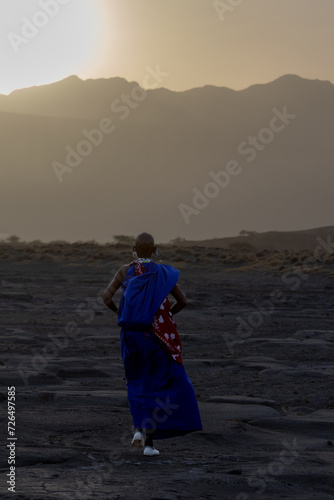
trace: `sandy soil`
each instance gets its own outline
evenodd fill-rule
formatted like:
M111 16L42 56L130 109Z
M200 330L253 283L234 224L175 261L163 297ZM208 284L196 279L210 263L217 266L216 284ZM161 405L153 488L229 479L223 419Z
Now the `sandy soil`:
M291 255L275 252L258 255L241 252L231 255L222 250L193 250L187 255L175 249L169 253L170 263L181 270L180 285L187 295L190 304L176 318L183 345L185 366L197 394L204 430L184 437L155 442L161 454L153 458L143 457L141 449L131 448L132 427L119 344L119 329L114 315L101 303L100 294L118 267L129 260L121 248L109 261L106 255L83 262L76 249L76 262L72 254L55 259L53 254L18 258L13 250L0 262L1 280L0 305L2 321L1 338L1 433L2 439L0 496L4 499L106 499L134 500L215 499L223 500L277 499L328 500L334 498L334 392L334 328L333 323L334 291L332 262L300 268L303 254ZM16 386L16 494L7 491L7 386Z

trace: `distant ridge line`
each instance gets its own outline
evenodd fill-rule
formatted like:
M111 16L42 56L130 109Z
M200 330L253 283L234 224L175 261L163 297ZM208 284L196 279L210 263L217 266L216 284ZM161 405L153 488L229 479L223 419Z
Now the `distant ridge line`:
M177 240L177 245L184 247L195 246L213 248L229 248L235 244L245 244L245 249L247 246L259 249L277 250L280 251L284 250L293 251L312 250L316 248L319 243L316 238L325 239L332 235L334 243L334 225L305 230L285 231L270 231L259 233L250 231L251 235L214 238L196 241L197 240Z

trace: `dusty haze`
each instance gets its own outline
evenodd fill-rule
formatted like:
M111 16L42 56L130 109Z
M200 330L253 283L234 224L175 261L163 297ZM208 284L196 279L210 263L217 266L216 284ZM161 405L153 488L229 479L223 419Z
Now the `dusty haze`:
M83 81L74 76L53 84L16 91L8 96L0 96L1 186L1 208L0 233L15 234L26 240L39 239L46 241L57 239L110 241L113 234L136 234L143 230L153 232L159 242L167 241L178 236L194 240L237 235L241 229L260 231L281 231L298 230L331 225L334 206L332 187L334 181L332 127L334 88L329 81L307 80L290 74L268 84L254 86L242 91L210 86L175 93L164 88L150 89L145 95L137 83L118 78ZM87 140L82 131L90 132L102 124L104 129L102 142L98 145L82 146L86 156L81 156L80 164L74 168L66 163L66 146L76 150L80 141ZM210 174L228 170L231 160L239 165L225 187L213 186ZM211 199L194 201L194 188L203 193L206 186ZM67 170L57 177L53 166L56 161ZM180 207L186 206L192 210L186 218ZM247 145L251 137L257 137L256 147ZM273 122L276 113L289 116Z

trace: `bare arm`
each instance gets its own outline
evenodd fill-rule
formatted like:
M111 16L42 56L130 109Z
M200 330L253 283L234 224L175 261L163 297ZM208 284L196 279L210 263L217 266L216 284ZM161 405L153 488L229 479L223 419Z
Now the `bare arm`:
M176 302L172 305L171 310L172 314L174 315L183 309L187 304L187 300L184 294L181 290L176 284L171 291L171 295L176 299Z
M107 288L103 294L102 298L105 305L115 313L117 313L118 309L113 300L114 295L121 286L128 269L129 269L129 266L122 266L116 274L113 279L109 284Z

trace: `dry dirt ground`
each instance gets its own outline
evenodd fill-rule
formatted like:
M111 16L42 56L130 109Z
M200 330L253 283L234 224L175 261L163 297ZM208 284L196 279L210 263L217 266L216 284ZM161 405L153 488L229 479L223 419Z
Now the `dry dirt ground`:
M143 457L141 449L131 447L132 425L127 399L116 318L101 302L100 295L119 266L130 261L121 248L109 262L107 256L80 258L78 248L75 253L55 260L54 255L20 258L5 255L0 263L1 279L0 305L2 322L0 337L1 347L1 469L0 498L21 500L74 499L164 500L187 499L233 500L268 499L334 500L334 392L334 330L333 321L334 299L333 264L300 268L301 254L293 255L270 253L250 257L248 253L230 255L223 250L193 250L188 254L172 250L167 261L182 271L179 283L190 303L176 318L183 346L185 368L195 387L204 429L184 437L154 442L161 454L157 457ZM16 494L8 492L7 386L16 387Z

